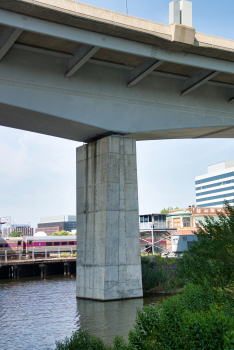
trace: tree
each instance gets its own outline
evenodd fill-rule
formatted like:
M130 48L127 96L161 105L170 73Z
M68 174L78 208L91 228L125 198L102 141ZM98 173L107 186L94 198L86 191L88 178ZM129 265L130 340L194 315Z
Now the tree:
M63 230L62 231L58 231L53 233L52 236L68 236L73 235L73 234L67 231Z
M164 214L169 213L170 207L167 208L163 207L165 208L161 210L160 213ZM177 207L175 208L173 209L180 209Z
M11 233L11 237L19 237L23 236L23 235L22 231L19 231Z
M165 208L161 210L160 213L163 214L169 213L170 207L167 208L163 207Z
M225 289L232 289L234 285L234 209L226 200L224 208L225 213L218 212L218 218L217 222L213 217L205 217L205 223L198 225L197 232L193 232L198 236L198 242L196 242L190 247L189 252L184 252L183 258L181 259L179 273L182 278L195 284L205 285L207 283L213 287Z

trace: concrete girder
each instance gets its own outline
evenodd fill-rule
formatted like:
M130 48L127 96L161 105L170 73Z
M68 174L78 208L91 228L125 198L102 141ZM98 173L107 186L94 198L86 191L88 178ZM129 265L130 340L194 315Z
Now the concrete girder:
M181 96L185 96L186 95L205 83L209 80L213 78L221 72L218 71L203 70L201 71L196 73L191 76L191 77L184 81L183 87L183 91L181 94Z
M21 34L23 31L22 29L18 28L11 28L9 27L4 30L0 37L0 60L2 59L12 46Z
M169 62L191 66L214 71L217 71L234 74L234 62L227 61L189 53L185 52L178 52L160 48L152 45L142 43L120 38L94 32L47 21L45 20L10 12L5 10L0 10L0 24L7 26L14 27L24 30L45 35L72 41L102 48L138 55L149 58L154 58L158 60L163 60Z
M14 48L22 50L29 51L41 54L44 54L61 58L68 59L72 58L74 56L71 54L69 54L57 51L41 48L30 46L22 44L13 44L12 48Z
M223 128L223 129L211 132L201 135L195 137L192 139L204 138L209 137L213 137L211 136L216 135L220 133L223 133L232 129L234 129L234 126L229 126L231 127Z
M153 59L149 59L136 67L136 68L130 71L129 76L129 81L127 85L128 88L130 88L136 84L149 74L163 63L165 61L161 61Z
M80 49L76 51L73 57L68 60L68 69L66 75L65 73L65 77L69 78L85 64L99 49L99 47L95 46L85 45L80 48Z

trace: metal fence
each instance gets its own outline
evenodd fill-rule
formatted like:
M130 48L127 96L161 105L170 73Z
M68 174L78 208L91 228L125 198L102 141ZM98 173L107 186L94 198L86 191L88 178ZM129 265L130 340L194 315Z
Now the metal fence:
M76 250L75 250L71 247L70 251L66 250L61 250L63 249L58 248L58 250L48 251L48 249L41 250L40 252L35 252L33 249L32 251L25 254L24 255L21 251L17 252L10 252L6 250L5 251L0 253L0 260L3 261L7 262L13 260L20 260L18 261L26 260L47 259L56 259L74 257L76 256Z

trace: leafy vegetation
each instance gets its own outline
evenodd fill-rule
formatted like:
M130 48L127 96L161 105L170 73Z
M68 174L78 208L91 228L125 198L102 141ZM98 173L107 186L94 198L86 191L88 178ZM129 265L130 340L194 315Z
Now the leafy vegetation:
M234 324L233 299L227 298L226 293L220 290L216 291L208 285L203 287L190 285L185 286L183 294L171 298L164 301L162 305L158 304L155 306L147 306L142 310L138 310L137 314L136 323L133 330L129 334L129 349L149 350L153 349L162 350L172 350L211 349L218 349L229 350L234 348L234 339L233 334Z
M169 213L170 207L166 208L164 207L160 212L160 213L165 214L165 213ZM176 208L172 208L175 209L179 209L179 207L174 207Z
M51 235L54 236L67 236L74 235L72 233L64 230L59 231L55 232Z
M213 217L205 217L205 223L200 225L197 232L198 242L195 242L190 248L189 252L184 252L183 257L180 261L179 275L187 282L201 285L205 285L208 283L215 288L229 289L233 290L234 272L234 209L227 201L225 204L225 214L221 213L218 213L218 221L215 221Z
M146 292L166 292L164 293L170 292L181 286L181 281L178 281L176 269L176 265L174 269L172 264L178 263L178 259L174 258L170 258L166 259L158 255L154 259L151 257L143 256L141 257L142 269L142 276L143 290L146 294Z
M152 266L159 265L165 265L178 264L178 258L174 257L170 257L170 258L163 257L159 254L157 254L153 256L151 255L142 255L141 258L141 263L144 264L148 264Z
M12 233L11 232L11 237L19 237L23 236L23 235L22 231L17 231Z
M124 341L122 337L116 336L114 341L114 345L113 347L105 345L103 341L100 339L92 336L85 330L81 330L81 329L78 331L73 333L71 337L72 338L66 338L64 341L60 342L56 342L56 350L128 350L129 348L125 341Z

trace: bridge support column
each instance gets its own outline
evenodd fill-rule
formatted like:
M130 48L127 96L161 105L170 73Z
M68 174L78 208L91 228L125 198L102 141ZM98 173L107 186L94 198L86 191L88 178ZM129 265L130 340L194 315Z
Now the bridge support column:
M41 270L41 277L46 276L46 270L47 266L44 264L40 264L39 266Z
M126 137L118 136L110 136L77 148L77 267L76 271L77 281L77 297L102 300L109 300L142 297L141 265L140 252L137 175L136 160L136 142Z
M64 275L70 275L70 264L68 263L64 263Z

